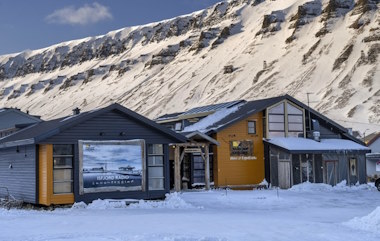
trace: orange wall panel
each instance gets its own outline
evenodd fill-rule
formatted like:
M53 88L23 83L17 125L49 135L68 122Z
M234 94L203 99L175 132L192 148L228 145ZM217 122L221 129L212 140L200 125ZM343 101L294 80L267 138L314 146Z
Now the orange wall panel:
M214 166L214 181L216 186L235 185L248 185L260 183L265 177L264 162L264 153L263 132L263 114L260 112L236 123L217 133L214 137L221 145L214 147L214 153L215 157ZM253 141L253 156L257 159L245 160L231 160L230 151L230 141L243 141L245 140L249 140ZM256 134L248 134L248 121L256 121Z
M39 146L39 204L48 206L52 204L70 204L74 203L74 194L54 194L53 191L53 144L44 144Z

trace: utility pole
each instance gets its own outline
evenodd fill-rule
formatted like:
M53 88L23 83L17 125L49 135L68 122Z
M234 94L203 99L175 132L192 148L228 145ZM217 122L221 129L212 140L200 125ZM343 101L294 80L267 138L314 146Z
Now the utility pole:
M311 122L310 107L310 102L309 95L314 93L309 92L305 93L307 94L308 110L308 114L309 124L309 131L311 135Z

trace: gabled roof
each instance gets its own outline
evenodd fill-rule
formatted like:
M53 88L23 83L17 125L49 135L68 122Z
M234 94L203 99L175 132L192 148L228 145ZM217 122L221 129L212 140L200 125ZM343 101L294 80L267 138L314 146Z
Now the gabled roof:
M191 140L199 142L203 142L205 141L211 144L213 144L218 146L221 144L218 141L203 133L198 131L193 131L195 132L182 132L181 134L186 136L189 140Z
M375 142L376 140L380 138L380 132L377 132L373 133L367 136L365 139L369 141L367 141L367 146L369 146Z
M40 116L31 115L20 110L21 109L13 108L0 108L0 117L8 113L13 112L28 118L34 121L38 122L43 121L40 118Z
M238 100L234 101L226 102L221 103L203 106L193 108L188 110L184 112L182 112L167 114L161 116L155 119L155 121L160 123L172 121L179 120L196 117L201 117L206 116L215 112L222 109L229 108L238 104L246 102L245 100Z
M102 114L113 110L117 110L131 118L157 130L162 133L173 138L174 139L179 142L186 142L187 138L184 136L179 134L144 117L116 103L103 108L70 116L65 117L47 121L40 122L0 139L0 148L19 145L37 143L61 132L64 130Z
M312 117L323 121L327 124L330 125L339 131L345 137L358 143L363 144L363 142L349 134L347 129L330 119L309 107L291 96L286 94L286 95L264 99L249 101L239 106L238 110L228 115L204 129L206 130L205 133L208 134L216 133L232 125L233 124L245 119L250 116L254 114L262 111L269 107L274 105L284 100L288 100L297 105L303 108L307 111L310 109L310 113L314 116Z
M284 99L284 96L278 96L280 97L275 97L271 98L252 101L249 101L244 104L240 106L238 110L228 115L205 129L209 130L206 133L218 132L237 122L246 118L267 108L268 107L273 105L279 102Z
M242 102L246 102L243 100L236 100L238 101L234 101L221 103L210 105L202 106L193 108L181 114L180 116L186 116L198 114L214 112L218 110L231 107Z

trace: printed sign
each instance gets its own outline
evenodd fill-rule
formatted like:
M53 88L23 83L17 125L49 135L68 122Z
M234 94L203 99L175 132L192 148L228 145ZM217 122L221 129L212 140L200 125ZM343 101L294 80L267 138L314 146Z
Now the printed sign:
M245 140L243 141L230 141L230 160L255 160L256 158L257 157L253 156L253 141L249 140Z
M81 177L81 193L107 192L114 191L136 191L143 190L143 170L144 150L144 140L134 140L132 141L80 141L79 144L80 151Z
M380 161L377 161L376 164L376 171L380 171Z

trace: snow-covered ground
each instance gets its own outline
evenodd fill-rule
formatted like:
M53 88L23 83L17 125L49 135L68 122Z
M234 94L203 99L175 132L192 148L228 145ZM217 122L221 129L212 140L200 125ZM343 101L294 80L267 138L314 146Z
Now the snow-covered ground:
M380 240L380 194L373 186L365 185L350 188L342 185L334 187L323 184L307 184L296 185L291 190L281 190L229 191L221 190L189 192L181 194L173 193L167 196L166 200L158 202L144 201L126 206L125 203L99 200L89 205L82 203L75 204L72 208L58 209L51 211L21 210L10 210L0 209L0 240L89 240L93 241L116 240L184 240L188 241L197 240L207 241L226 240L305 240L309 241L320 240L342 240L346 241L357 240L363 241Z

